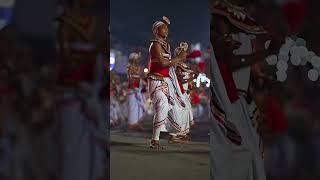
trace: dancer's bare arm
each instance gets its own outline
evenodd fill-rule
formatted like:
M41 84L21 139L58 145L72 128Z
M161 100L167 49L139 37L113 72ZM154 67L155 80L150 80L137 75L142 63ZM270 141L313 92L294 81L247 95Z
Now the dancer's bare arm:
M153 57L154 58L158 59L161 65L165 67L168 66L170 66L178 64L180 62L184 61L186 58L187 54L186 52L182 52L177 56L174 58L170 59L170 61L166 60L163 55L162 50L161 44L154 42L151 48L151 52Z

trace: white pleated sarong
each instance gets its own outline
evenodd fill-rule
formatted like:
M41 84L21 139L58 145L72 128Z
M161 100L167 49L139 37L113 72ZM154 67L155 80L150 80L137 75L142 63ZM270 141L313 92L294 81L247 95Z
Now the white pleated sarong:
M161 128L161 131L166 132L186 134L189 132L190 124L192 117L189 105L187 100L187 96L181 93L175 71L173 67L170 67L170 77L165 77L163 81L159 80L149 80L149 91L151 95L153 105L156 111L154 118L154 128Z

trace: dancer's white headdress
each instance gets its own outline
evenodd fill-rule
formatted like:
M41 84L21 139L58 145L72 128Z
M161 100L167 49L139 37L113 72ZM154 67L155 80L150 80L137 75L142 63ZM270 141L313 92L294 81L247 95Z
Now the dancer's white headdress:
M161 21L157 21L153 24L152 29L153 34L156 35L159 27L162 25L166 24L169 25L170 24L170 20L165 16L163 16Z

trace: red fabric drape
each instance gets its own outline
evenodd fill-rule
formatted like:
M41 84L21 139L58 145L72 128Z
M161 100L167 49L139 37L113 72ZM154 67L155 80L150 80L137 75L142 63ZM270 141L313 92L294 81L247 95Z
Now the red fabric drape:
M290 29L290 31L293 35L294 34L298 33L300 26L305 15L306 8L306 4L304 0L300 0L302 1L290 2L288 2L283 5L281 7L286 19Z

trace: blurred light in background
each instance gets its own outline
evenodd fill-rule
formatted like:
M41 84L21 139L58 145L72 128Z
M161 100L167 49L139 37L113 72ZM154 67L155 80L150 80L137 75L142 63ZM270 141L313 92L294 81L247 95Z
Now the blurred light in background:
M7 25L11 23L12 19L12 11L14 6L14 2L16 1L12 0L1 0L0 3L0 30L7 26Z
M110 71L112 71L114 69L115 65L115 53L111 51L110 54Z

